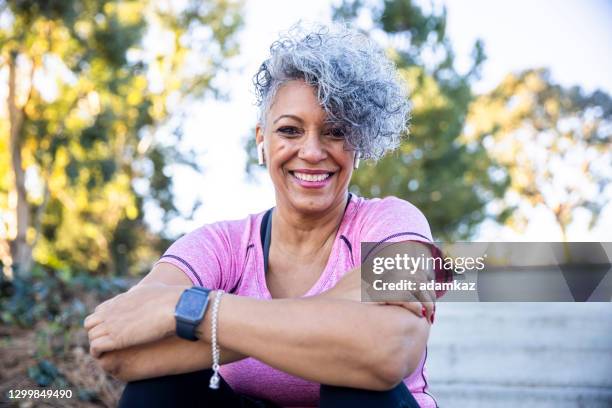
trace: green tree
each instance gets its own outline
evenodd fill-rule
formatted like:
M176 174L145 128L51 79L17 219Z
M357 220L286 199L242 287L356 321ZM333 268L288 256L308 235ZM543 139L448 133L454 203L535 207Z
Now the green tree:
M241 24L241 2L218 0L181 2L179 6L166 1L50 0L0 1L0 94L3 99L0 112L0 253L3 265L27 275L33 260L52 268L123 272L129 268L143 268L153 255L156 236L149 231L143 220L143 205L147 200L161 208L167 220L176 210L173 203L172 184L166 168L174 163L194 165L188 154L174 147L180 135L180 108L190 99L209 93L219 96L213 78L224 67L224 61L238 52L234 34Z
M601 91L587 93L578 87L567 88L553 82L548 71L544 69L536 69L508 75L494 90L478 98L471 107L465 137L467 142L481 145L504 166L504 171L511 177L511 184L503 200L495 204L506 207L513 206L519 207L507 220L508 225L522 231L528 220L529 209L542 207L550 211L559 226L561 240L568 241L567 229L579 208L589 212L591 219L589 227L596 226L601 211L612 199L612 100L609 95Z
M375 167L365 166L357 171L353 177L352 190L366 196L382 196L393 195L407 199L424 211L437 238L460 239L469 237L480 222L489 215L497 219L504 219L508 213L486 213L485 208L489 201L502 196L508 184L507 177L494 177L498 166L481 145L464 143L461 137L469 107L474 98L471 89L473 82L478 79L480 68L485 58L482 44L479 40L474 44L471 67L464 73L459 73L455 66L455 56L446 31L446 9L427 11L411 0L392 0L378 1L344 0L334 11L334 19L354 22L366 22L362 29L381 42L397 65L408 85L413 109L409 134L397 151L381 160Z

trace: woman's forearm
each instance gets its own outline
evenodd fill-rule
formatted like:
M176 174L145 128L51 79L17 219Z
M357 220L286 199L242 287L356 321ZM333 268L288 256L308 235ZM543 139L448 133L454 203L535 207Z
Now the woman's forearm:
M250 356L291 374L321 383L371 389L390 388L415 369L425 348L429 327L425 320L398 306L359 303L359 281L357 273L349 273L330 290L311 298L262 300L226 294L221 300L219 311L219 340L222 362L227 362ZM192 343L172 336L167 338L175 324L172 311L185 287L179 286L154 285L150 287L145 285L108 301L96 308L96 312L87 318L85 324L90 338L92 355L99 356L102 352L101 362L106 371L126 381L199 370L211 366L210 333L210 309L198 329L199 342ZM148 336L164 340L136 343L130 346L134 332L159 331ZM153 322L142 318L142 313L150 313L156 317ZM133 320L137 328L124 322Z
M299 299L284 299L262 300L225 294L221 300L219 311L218 341L221 346L258 359L278 369L305 379L321 383L371 389L389 389L415 369L425 348L429 327L426 322L400 307L369 304L352 301L316 297ZM199 337L210 341L210 314L208 313L198 329Z
M100 363L105 370L116 378L126 382L168 375L172 375L196 371L212 367L211 348L209 343L202 340L193 342L173 336L155 342L106 353L100 358ZM227 363L239 360L246 357L231 350L221 349L221 363Z

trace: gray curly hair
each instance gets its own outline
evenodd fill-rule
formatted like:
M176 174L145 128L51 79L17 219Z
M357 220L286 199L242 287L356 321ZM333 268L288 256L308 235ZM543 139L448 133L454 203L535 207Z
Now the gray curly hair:
M263 62L253 79L259 112L258 122L265 127L265 117L279 88L288 81L301 79L316 89L318 99L330 122L341 129L349 147L357 150L362 158L378 160L387 152L399 146L401 135L407 131L410 107L407 95L407 86L398 76L395 66L386 56L383 50L363 35L344 24L323 25L317 24L310 28L298 23L271 45L269 58Z

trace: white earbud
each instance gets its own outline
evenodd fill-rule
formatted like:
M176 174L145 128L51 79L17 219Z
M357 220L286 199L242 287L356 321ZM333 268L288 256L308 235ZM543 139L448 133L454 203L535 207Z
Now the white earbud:
M258 164L262 166L265 164L264 157L263 142L261 142L257 144L258 163Z
M360 153L358 152L355 153L354 165L354 169L358 169L360 161Z

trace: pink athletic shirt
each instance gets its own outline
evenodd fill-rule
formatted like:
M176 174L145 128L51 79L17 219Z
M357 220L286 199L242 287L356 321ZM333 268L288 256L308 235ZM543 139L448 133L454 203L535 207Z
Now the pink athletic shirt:
M183 271L195 285L213 289L223 289L229 293L261 299L272 299L266 284L260 229L264 211L241 220L219 222L203 226L185 235L172 244L158 262L170 263ZM344 274L360 264L361 256L361 242L396 242L409 240L431 243L432 239L429 225L422 212L409 202L394 197L367 199L351 195L338 231L326 266L318 280L304 296L312 296L327 290L334 286ZM317 407L319 398L319 385L285 373L253 358L245 359L220 366L220 373L234 391L258 398L266 399L284 407ZM418 367L404 382L421 407L437 407L436 402L428 392L425 364L427 353L426 349Z

